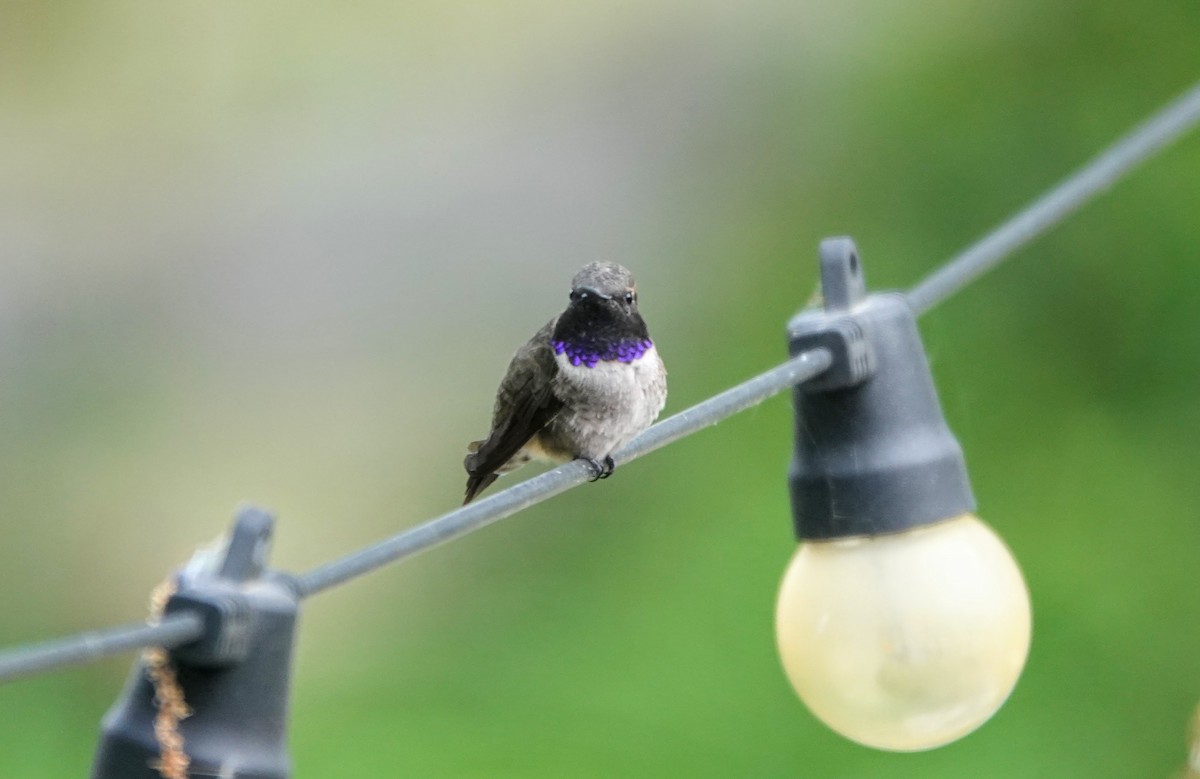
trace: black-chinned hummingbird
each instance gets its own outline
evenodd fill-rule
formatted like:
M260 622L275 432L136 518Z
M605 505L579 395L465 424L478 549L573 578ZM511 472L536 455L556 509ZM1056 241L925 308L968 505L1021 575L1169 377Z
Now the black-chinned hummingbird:
M572 280L567 309L540 329L513 357L497 391L490 432L486 440L470 443L464 465L468 474L465 505L502 475L536 458L559 462L583 458L593 470L593 480L611 475L614 465L611 455L652 424L666 403L666 371L638 309L637 289L631 272L614 263L591 263L580 270Z

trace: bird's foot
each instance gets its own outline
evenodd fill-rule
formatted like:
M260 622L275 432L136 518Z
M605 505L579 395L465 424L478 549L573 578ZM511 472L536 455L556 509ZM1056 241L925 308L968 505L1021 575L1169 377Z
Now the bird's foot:
M601 462L593 458L584 457L576 458L586 463L593 476L588 480L592 482L602 479L605 479L612 475L615 469L615 462L611 456L607 456Z

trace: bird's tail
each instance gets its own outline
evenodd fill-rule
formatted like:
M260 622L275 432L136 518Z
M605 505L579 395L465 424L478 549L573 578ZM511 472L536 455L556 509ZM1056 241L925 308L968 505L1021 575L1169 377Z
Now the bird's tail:
M467 482L465 498L462 505L465 505L475 498L477 495L489 486L498 478L499 474L492 472L480 474L469 474Z
M495 472L479 472L475 470L477 454L484 441L473 441L468 446L468 454L463 462L468 474L465 498L462 505L468 503L489 486L498 478L499 474Z

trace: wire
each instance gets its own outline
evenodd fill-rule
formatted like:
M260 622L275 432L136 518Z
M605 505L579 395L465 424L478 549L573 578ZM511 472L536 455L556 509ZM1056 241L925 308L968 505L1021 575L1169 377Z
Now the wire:
M1014 251L1111 186L1134 167L1143 162L1193 128L1200 120L1200 82L1138 126L1064 181L924 279L908 293L910 304L919 316L996 265Z
M923 314L1111 185L1135 167L1200 122L1200 82L1038 200L948 262L909 291L908 300L917 315ZM584 463L572 462L303 574L297 579L299 595L306 597L497 521L582 483L591 475ZM120 652L151 646L177 647L200 637L203 628L199 615L180 612L154 625L134 625L87 633L0 653L0 682L70 664L82 663ZM787 388L818 375L828 367L831 357L825 349L818 349L802 355L649 428L614 457L617 463L629 461L716 423Z
M303 598L372 571L384 565L407 557L511 515L584 482L592 473L584 462L573 461L475 503L469 504L430 521L312 570L298 577L297 588ZM716 423L781 391L815 376L828 368L832 358L826 349L817 349L800 355L764 373L654 425L612 457L617 464L630 461Z
M0 654L0 683L9 680L64 666L91 662L103 657L149 646L176 647L199 638L203 632L203 621L198 613L181 612L169 616L152 625L142 623L89 632L40 644L17 648Z
M296 579L295 585L301 597L321 591L511 515L586 481L592 472L582 462L571 462L400 534L312 570ZM46 643L17 648L0 653L0 683L20 677L68 665L89 662L113 654L153 646L174 648L199 638L203 631L203 620L195 613L177 612L152 625L138 624L78 634ZM832 358L826 349L816 349L799 356L649 428L613 457L619 463L633 460L754 405L779 392L819 374L829 366Z

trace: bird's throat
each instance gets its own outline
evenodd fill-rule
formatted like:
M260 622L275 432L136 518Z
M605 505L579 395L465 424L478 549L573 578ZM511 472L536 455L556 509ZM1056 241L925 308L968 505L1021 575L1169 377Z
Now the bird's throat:
M631 363L641 358L654 345L648 337L640 339L624 339L606 344L553 340L551 344L556 354L565 356L574 366L595 367L599 362L612 361Z

